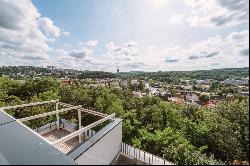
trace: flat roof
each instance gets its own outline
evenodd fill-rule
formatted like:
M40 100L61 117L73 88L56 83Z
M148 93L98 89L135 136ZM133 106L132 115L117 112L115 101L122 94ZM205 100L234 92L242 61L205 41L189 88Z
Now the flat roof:
M0 134L1 132L0 139L0 165L4 164L15 165L32 165L30 164L39 165L76 165L73 159L72 159L58 150L53 146L49 144L44 140L32 132L27 128L18 122L13 118L7 115L0 110Z
M5 113L0 110L0 126L5 124L11 122L15 121L15 119Z

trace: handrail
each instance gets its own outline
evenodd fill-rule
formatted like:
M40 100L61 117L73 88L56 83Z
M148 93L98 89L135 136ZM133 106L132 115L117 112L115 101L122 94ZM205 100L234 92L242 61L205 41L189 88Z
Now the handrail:
M151 154L147 152L134 147L130 145L126 144L122 142L121 147L121 153L124 155L128 155L126 156L132 157L136 159L146 163L150 165L174 165L173 163L169 162L162 158L158 156ZM132 153L131 151L132 149Z
M112 121L115 117L115 114L111 114L113 115L110 115L102 119L83 128L68 135L58 140L51 143L52 145L56 145L67 141L75 137L75 136L79 136L77 135L81 134L86 131L104 122L111 119Z
M50 101L39 102L26 104L12 106L2 107L0 108L3 110L10 109L14 109L26 107L34 106L46 104L59 102L58 101L60 100L52 100Z

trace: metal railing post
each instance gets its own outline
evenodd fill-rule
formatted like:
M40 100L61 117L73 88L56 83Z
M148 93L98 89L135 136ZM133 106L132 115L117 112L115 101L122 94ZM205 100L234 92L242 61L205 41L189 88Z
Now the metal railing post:
M149 166L150 164L150 154L149 156Z
M78 108L78 120L79 126L79 130L82 128L81 123L81 112ZM82 133L80 133L79 136L79 142L80 144L83 140L82 139Z
M139 151L139 161L140 159L140 149Z
M142 150L129 145L124 143L122 143L122 150L121 150L123 154L133 158L139 160L148 164L149 165L156 165L154 164L164 165L168 164L164 157L164 155L163 154L163 158L159 156L146 152ZM172 166L172 163L171 164Z
M60 127L59 120L59 113L56 113L56 123L57 129L58 131ZM59 106L58 102L56 102L56 111L58 111L58 108Z

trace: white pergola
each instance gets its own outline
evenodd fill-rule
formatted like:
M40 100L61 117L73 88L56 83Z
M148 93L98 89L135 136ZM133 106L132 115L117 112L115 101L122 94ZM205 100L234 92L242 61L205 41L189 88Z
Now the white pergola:
M81 135L88 130L94 127L99 125L108 120L114 120L115 118L115 114L109 115L98 112L91 110L83 108L81 105L77 106L75 106L68 104L63 103L58 100L53 100L49 101L39 102L34 103L18 105L14 106L2 107L1 106L0 111L4 112L6 115L11 116L3 111L5 110L16 109L21 108L35 106L43 105L53 103L57 106L55 111L48 112L19 119L17 119L13 118L22 125L50 144L54 146L67 141L77 136L79 136L79 143L83 142L82 141L82 137ZM31 120L40 118L52 115L56 115L56 120L57 130L59 130L59 113L70 111L71 110L77 110L78 114L79 130L76 131L60 139L53 142L48 141L48 140L25 125L22 123ZM81 113L84 112L101 117L103 118L87 126L82 128L81 125ZM63 109L59 109L60 105L64 107Z

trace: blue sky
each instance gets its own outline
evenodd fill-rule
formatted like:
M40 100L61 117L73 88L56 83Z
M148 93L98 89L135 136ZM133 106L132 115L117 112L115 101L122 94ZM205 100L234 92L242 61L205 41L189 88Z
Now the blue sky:
M141 70L146 71L193 70L232 67L249 67L249 6L249 0L212 0L208 1L202 0L72 0L4 0L0 2L0 7L6 9L0 12L0 59L1 57L0 65L30 65L41 66L54 65L60 68L72 68L82 70L101 70L115 72L117 67L122 71Z

